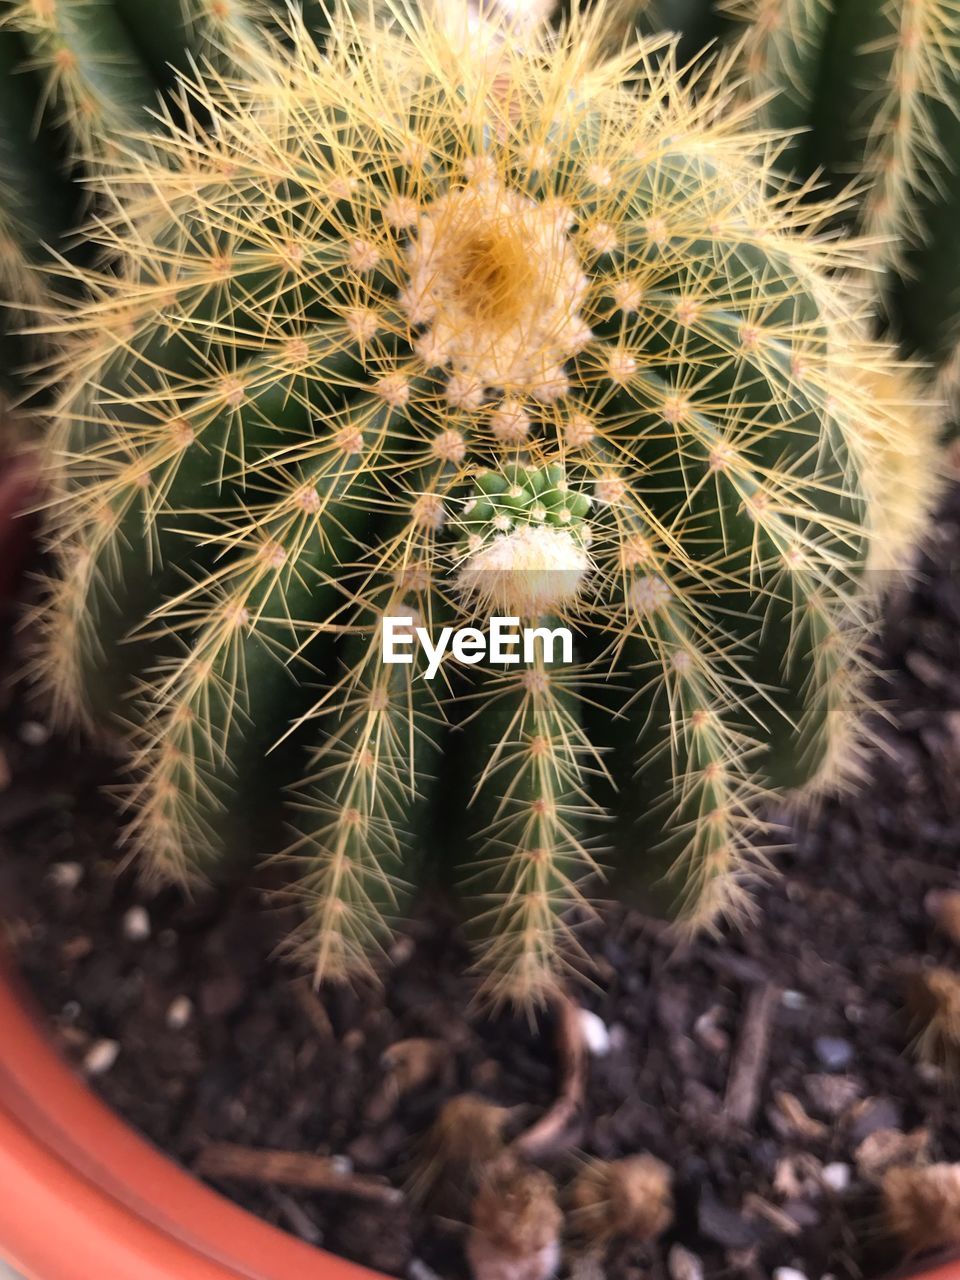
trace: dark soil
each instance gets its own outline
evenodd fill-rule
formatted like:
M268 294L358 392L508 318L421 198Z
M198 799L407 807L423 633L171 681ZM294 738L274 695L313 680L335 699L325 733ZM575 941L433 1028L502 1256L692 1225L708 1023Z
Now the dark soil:
M586 1111L572 1147L548 1163L562 1180L585 1153L608 1157L650 1150L675 1169L676 1223L654 1248L615 1248L603 1267L607 1280L683 1277L677 1244L698 1255L707 1276L768 1276L778 1267L795 1267L811 1279L878 1275L901 1260L878 1218L876 1195L855 1154L875 1130L928 1128L933 1158L960 1161L960 1108L948 1080L910 1055L901 974L914 965L960 962L924 912L925 893L960 881L960 491L945 506L917 591L892 606L881 661L893 673L885 694L898 724L881 723L866 786L856 797L831 803L778 861L780 876L759 890L757 919L740 933L677 950L652 923L618 908L585 940L598 959L597 983L580 994L610 1030L610 1052L590 1060ZM356 1170L406 1184L423 1133L444 1099L467 1088L514 1107L518 1129L547 1109L558 1087L549 1029L473 1011L465 950L441 908L426 908L396 945L382 993L313 992L273 954L289 922L260 886L187 903L173 890L150 896L129 872L117 872L115 810L99 788L115 779L113 765L51 738L11 697L0 725L0 898L23 973L47 1012L62 1048L108 1102L170 1154L189 1166L214 1141L348 1156ZM424 1263L446 1280L465 1275L458 1225L402 1205L389 1209L342 1197L223 1182L219 1190L286 1229L388 1273L422 1280ZM751 1122L736 1124L723 1106L748 1007L765 984L776 985L769 1052ZM384 1101L383 1050L411 1036L441 1039L449 1048L449 1069L391 1109Z

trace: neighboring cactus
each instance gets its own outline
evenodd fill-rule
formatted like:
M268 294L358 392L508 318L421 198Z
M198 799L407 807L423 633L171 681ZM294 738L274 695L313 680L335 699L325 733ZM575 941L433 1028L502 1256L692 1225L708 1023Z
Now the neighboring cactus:
M151 113L165 111L160 92L175 85L174 66L186 71L198 59L231 60L240 47L249 53L257 39L256 0L163 0L148 5L140 0L0 0L0 377L0 397L14 404L24 398L23 374L42 353L41 343L24 334L51 312L39 269L48 266L52 255L84 259L84 247L65 235L90 208L90 178L105 158L126 154L152 123ZM190 108L182 98L176 109Z
M860 231L873 240L873 258L894 335L911 351L938 365L947 363L960 338L960 36L960 5L954 0L788 0L721 0L718 8L744 25L742 51L750 94L770 94L765 110L766 121L774 131L800 130L780 164L810 177L822 170L835 188L853 182Z
M741 911L750 870L762 862L763 799L780 788L815 790L836 782L848 760L866 666L860 650L878 594L861 572L884 528L873 459L897 452L907 422L933 416L921 396L890 393L907 379L888 351L862 340L860 318L830 271L861 261L861 250L818 233L833 211L778 190L759 138L741 134L723 83L684 89L668 48L650 45L602 62L603 11L553 33L468 47L403 12L404 36L357 27L341 12L322 56L300 26L245 75L190 89L215 126L204 136L172 124L134 162L107 165L102 185L115 211L92 230L109 269L81 275L87 294L57 330L60 390L51 446L61 488L50 537L60 564L41 615L45 642L37 664L61 719L133 733L130 839L147 869L185 881L270 849L280 808L270 788L305 771L274 743L313 743L312 763L290 793L306 918L300 941L321 980L370 972L413 883L456 880L471 903L486 993L528 1005L546 999L578 956L574 924L603 891L603 875L646 896L661 879L695 925ZM516 666L447 661L431 683L421 650L409 666L381 662L384 617L405 617L431 630L483 620L493 605L534 626L567 624L577 636L572 661L551 661L541 642ZM905 497L916 530L936 485L927 473ZM623 68L641 66L638 85L623 87Z
M175 69L188 70L193 58L232 52L247 43L255 29L251 0L159 0L149 5L140 0L2 0L0 24L7 33L18 35L27 55L22 65L42 78L42 89L32 106L33 115L46 117L51 127L64 131L66 156L74 163L98 161L105 152L125 148L149 126L149 112L158 108L158 90L171 86Z

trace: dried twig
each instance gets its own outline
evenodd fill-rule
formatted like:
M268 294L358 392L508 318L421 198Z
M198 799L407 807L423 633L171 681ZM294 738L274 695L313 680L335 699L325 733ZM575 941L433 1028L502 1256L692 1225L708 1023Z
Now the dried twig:
M217 1143L206 1147L199 1155L195 1168L201 1176L283 1185L350 1196L387 1205L397 1205L403 1200L403 1192L382 1180L353 1173L342 1161L332 1157L304 1153L252 1148L226 1143Z
M749 1193L744 1197L743 1206L744 1216L751 1219L760 1219L768 1223L779 1233L791 1238L802 1234L803 1227L782 1208L754 1193Z
M558 1061L559 1089L555 1101L545 1114L513 1142L512 1149L528 1158L535 1158L558 1145L580 1111L585 1091L586 1069L586 1046L583 1033L579 1007L562 993L555 998L554 1005L556 1013L556 1046Z
M742 1026L729 1072L723 1110L726 1118L733 1123L746 1126L752 1122L758 1103L760 1090L768 1056L770 1032L773 1016L780 999L781 991L771 983L752 989L748 998Z

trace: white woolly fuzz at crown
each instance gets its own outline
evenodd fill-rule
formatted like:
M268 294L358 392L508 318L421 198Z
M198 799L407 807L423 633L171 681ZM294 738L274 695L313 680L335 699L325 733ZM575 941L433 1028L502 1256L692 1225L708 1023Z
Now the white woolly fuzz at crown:
M532 617L547 613L576 598L591 567L590 559L581 543L567 530L545 525L530 525L496 537L464 562L459 570L457 584L463 592L476 598L486 606L511 616Z

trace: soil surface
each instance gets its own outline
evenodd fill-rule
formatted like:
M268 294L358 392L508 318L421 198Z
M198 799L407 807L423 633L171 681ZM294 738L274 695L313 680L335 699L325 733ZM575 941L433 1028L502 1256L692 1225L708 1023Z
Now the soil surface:
M653 1247L613 1246L597 1274L609 1280L696 1280L698 1259L706 1276L766 1277L787 1266L812 1279L879 1275L902 1260L880 1221L871 1164L880 1130L925 1131L931 1158L960 1161L960 1112L955 1091L936 1067L916 1062L903 997L903 972L924 964L960 965L960 956L932 925L923 905L928 890L960 885L960 494L947 501L917 589L891 606L879 661L892 673L884 693L897 725L880 721L866 784L857 796L831 803L776 861L780 874L758 891L756 921L742 931L678 950L650 920L617 908L584 940L599 962L595 982L577 995L607 1028L606 1053L590 1057L585 1107L571 1144L544 1163L562 1182L588 1154L606 1158L650 1150L675 1173L675 1223ZM427 905L396 944L382 991L313 993L274 953L290 922L263 885L188 902L169 889L151 896L129 871L118 871L116 809L100 788L117 780L114 764L56 739L9 693L0 719L0 898L17 958L64 1051L107 1101L162 1148L189 1167L213 1141L347 1157L357 1172L407 1186L426 1130L445 1098L468 1089L510 1107L518 1130L548 1109L558 1087L550 1028L475 1011L465 949L443 908ZM462 1226L400 1199L391 1207L351 1197L219 1180L219 1190L288 1231L398 1277L465 1276ZM412 1036L437 1041L438 1072L397 1102L381 1061L386 1048ZM765 1011L770 1034L768 1055L759 1061L755 1099L730 1083L749 1066L747 1022Z

